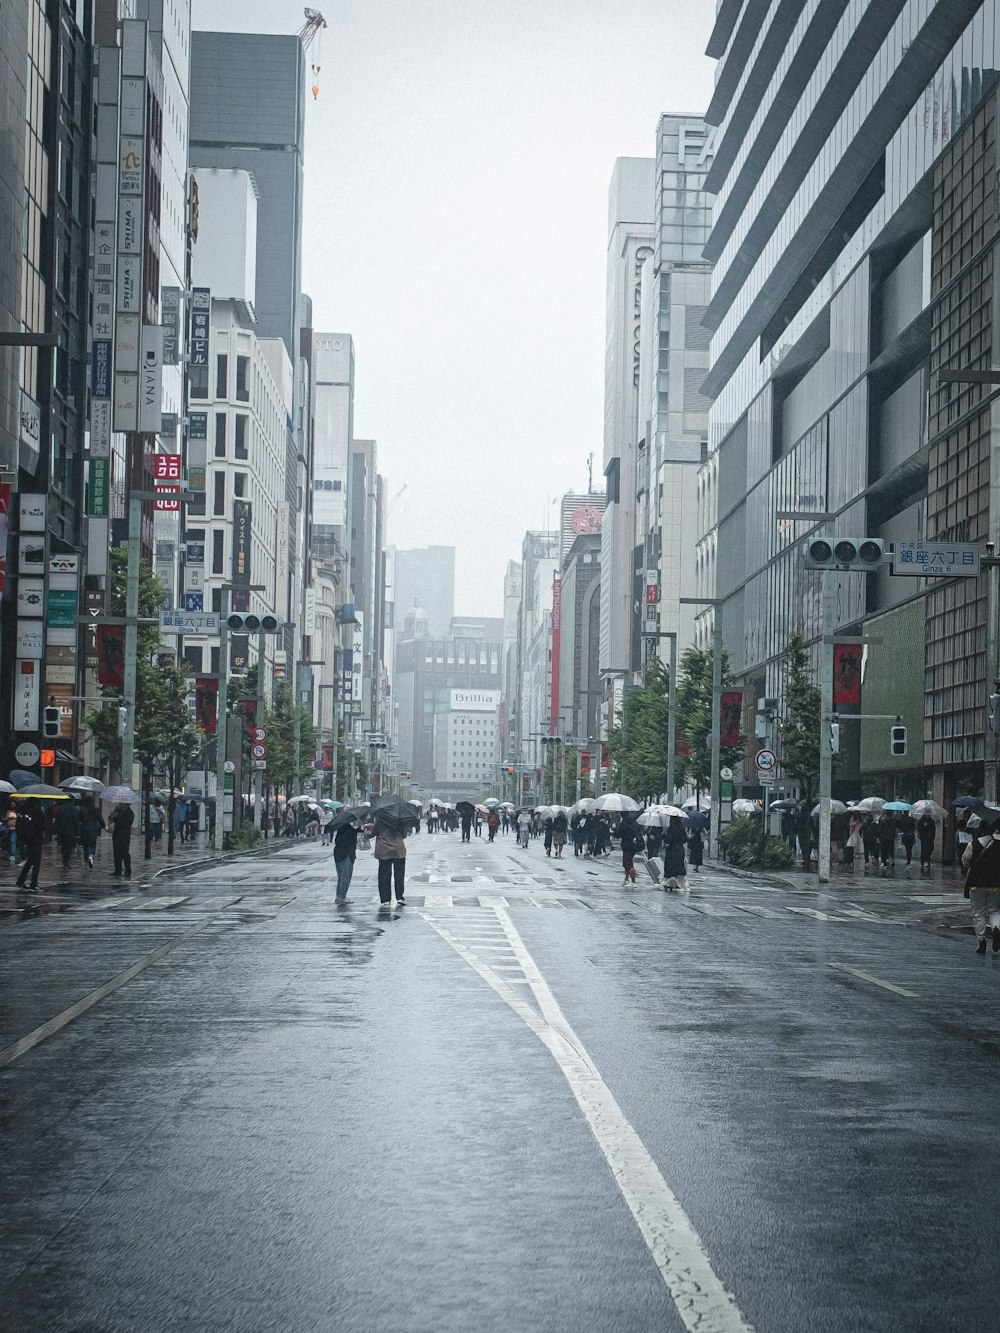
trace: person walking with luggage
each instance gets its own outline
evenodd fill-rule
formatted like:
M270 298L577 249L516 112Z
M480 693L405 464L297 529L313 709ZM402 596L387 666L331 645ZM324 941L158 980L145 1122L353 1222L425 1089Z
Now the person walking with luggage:
M347 894L353 874L359 837L359 826L352 822L345 822L336 829L334 835L334 860L337 878L336 895L336 905L348 902Z
M60 849L63 874L68 874L74 852L81 841L82 827L80 808L75 800L61 801L56 816L56 834Z
M17 801L17 837L25 852L25 858L16 882L17 887L26 888L33 892L37 891L39 877L41 866L43 843L46 829L44 813L38 801L26 798Z
M921 876L930 876L931 870L931 862L935 845L936 831L935 820L926 812L916 823L916 833L920 845L919 849L920 869Z
M130 842L132 830L135 820L135 813L127 803L119 803L114 809L108 821L112 831L112 846L114 862L112 877L130 879L132 870L130 850Z

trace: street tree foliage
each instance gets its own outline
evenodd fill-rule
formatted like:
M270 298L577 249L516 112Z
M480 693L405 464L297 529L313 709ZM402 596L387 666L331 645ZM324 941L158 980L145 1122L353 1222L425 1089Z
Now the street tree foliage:
M265 710L264 725L267 729L268 781L277 789L283 789L287 795L294 786L296 781L315 776L313 765L315 754L315 732L308 709L296 698L288 683L276 687L271 706ZM295 742L296 716L299 724L299 764L295 762L296 747Z
M711 778L713 650L690 647L683 652L679 664L677 690L677 750L676 769L677 779L693 786L698 794L710 788ZM745 740L741 735L739 745L721 747L720 767L733 767L741 764ZM721 685L724 690L733 683L728 651L722 648Z
M364 792L368 789L369 765L364 756L349 749L342 736L337 742L337 764L336 799L347 805L354 792ZM351 782L351 766L353 762L353 786Z
M162 652L158 627L140 625L137 632L136 692L134 700L125 701L134 709L134 754L149 778L159 759L174 772L182 772L199 751L203 740L186 703L191 689L187 668ZM120 774L122 743L118 733L118 707L95 708L85 715L84 722L99 751ZM111 615L124 616L127 579L127 553L124 548L111 548ZM142 565L139 576L139 616L155 617L164 601L164 589L150 567ZM117 686L101 686L103 697L117 701L122 695ZM129 775L121 774L122 780L128 781Z
M616 788L638 800L663 793L666 789L667 773L669 690L669 678L665 665L658 660L646 674L643 684L625 695L620 717L609 730L608 741L609 755L613 765L613 781Z
M778 724L781 746L781 763L785 778L796 784L805 801L811 801L819 781L819 756L821 736L821 693L813 678L809 648L804 638L796 633L789 638L782 656L784 683L784 715Z
M545 746L545 764L542 777L543 802L558 803L560 798L560 772L562 775L562 791L565 804L570 805L576 800L576 790L578 755L579 749L562 744ZM593 785L589 775L581 772L581 797L593 796Z

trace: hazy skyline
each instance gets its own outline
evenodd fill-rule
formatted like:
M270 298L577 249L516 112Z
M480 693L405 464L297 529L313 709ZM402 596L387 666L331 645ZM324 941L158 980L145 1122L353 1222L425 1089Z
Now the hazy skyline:
M586 489L588 454L594 454L594 488L602 489L607 189L617 156L654 156L657 120L663 112L700 114L712 93L713 63L702 54L715 14L710 0L640 0L624 12L592 0L506 0L499 5L450 0L414 7L403 0L342 0L321 8L329 25L306 59L319 62L319 96L307 104L303 281L318 329L351 333L356 343L355 436L376 439L391 506L388 541L404 548L443 543L456 546L456 613L500 615L504 566L519 555L524 530L558 520L549 503L568 489ZM303 25L303 6L286 0L193 0L195 28L293 33Z

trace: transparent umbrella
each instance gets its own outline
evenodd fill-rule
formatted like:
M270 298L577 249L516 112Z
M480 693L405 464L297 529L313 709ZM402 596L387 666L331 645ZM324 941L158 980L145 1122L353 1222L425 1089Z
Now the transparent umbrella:
M78 775L63 780L57 785L62 789L71 791L96 792L103 790L105 784L99 779L83 775Z
M593 809L610 813L621 813L631 811L637 811L641 808L638 803L630 797L623 793L611 792L602 795L594 800Z
M937 821L944 820L948 816L945 808L933 800L925 799L914 803L911 812L912 817L918 820L926 815Z

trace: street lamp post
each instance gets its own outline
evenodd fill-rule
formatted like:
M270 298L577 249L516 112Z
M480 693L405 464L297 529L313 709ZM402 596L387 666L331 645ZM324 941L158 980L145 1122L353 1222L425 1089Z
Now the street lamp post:
M713 617L712 642L712 685L710 753L710 831L709 856L718 859L721 825L721 703L723 646L721 633L718 627L717 617ZM679 602L683 604L718 607L723 599L680 597Z

